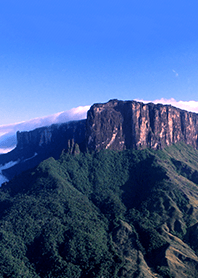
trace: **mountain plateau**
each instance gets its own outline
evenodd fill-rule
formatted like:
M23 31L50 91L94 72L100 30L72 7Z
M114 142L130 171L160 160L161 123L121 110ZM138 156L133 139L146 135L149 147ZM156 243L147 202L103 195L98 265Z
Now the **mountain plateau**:
M32 131L26 132L17 132L17 147L9 153L0 155L0 164L2 166L11 161L16 162L14 166L7 169L2 170L3 175L8 179L10 179L21 172L37 165L43 160L51 156L58 158L63 150L67 151L73 149L77 146L80 151L98 151L105 149L117 150L150 148L155 149L161 149L172 144L179 142L184 142L196 148L198 147L198 114L186 111L167 105L149 103L145 104L140 102L130 101L111 100L103 104L93 104L87 114L87 119L74 122L65 123L60 125L54 125L47 127L38 128Z
M67 278L144 278L198 278L198 270L198 140L198 114L188 112L168 105L112 100L104 104L94 104L88 112L86 120L72 122L40 128L27 132L17 132L17 147L9 153L0 155L0 174L4 182L0 188L0 277L46 278L50 277Z

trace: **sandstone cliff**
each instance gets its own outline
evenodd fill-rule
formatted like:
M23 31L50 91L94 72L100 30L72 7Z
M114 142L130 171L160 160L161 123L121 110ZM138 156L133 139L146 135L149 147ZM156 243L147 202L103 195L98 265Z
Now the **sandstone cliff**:
M4 169L0 175L1 176L2 173L4 177L9 180L15 176L26 170L36 166L42 161L52 156L57 159L58 159L62 151L65 150L74 153L78 152L79 149L84 152L85 148L85 142L86 120L82 120L80 121L70 122L57 125L53 125L46 127L38 128L34 130L26 132L17 132L17 145L15 149L8 153L0 155L0 166L5 165ZM14 166L10 166L9 163L10 161L14 162ZM78 149L76 148L76 144L78 144Z
M67 148L67 141L72 139L77 143L85 146L90 150L96 150L107 149L120 150L132 148L138 149L150 147L156 149L161 148L182 141L193 146L194 148L198 148L198 114L185 111L169 105L156 104L150 103L146 104L134 101L126 101L112 100L103 104L94 104L87 113L87 120L83 120L75 122L67 123L60 125L54 125L47 127L39 128L29 132L17 132L17 148L22 149L30 146L38 149L48 147L52 144L57 145L63 148Z
M58 125L58 124L47 127L38 128L32 131L26 132L17 132L17 148L20 149L28 148L32 147L35 151L41 148L49 148L52 146L50 145L55 145L59 148L67 148L68 141L73 139L75 143L81 144L84 142L85 138L86 120L82 120L80 121L70 122Z
M156 149L161 148L182 141L197 148L198 144L197 138L198 134L198 114L186 111L167 105L158 104L156 105L152 103L146 104L134 101L126 101L112 100L104 104L94 104L88 112L87 121L87 137L86 137L88 149L93 150L109 149L118 150L133 148L137 148L137 149L149 147Z
M87 119L74 122L65 123L60 125L54 125L47 127L38 128L32 131L26 132L17 132L17 146L14 150L7 154L0 155L0 165L4 165L11 161L17 161L17 165L3 171L4 175L9 179L25 170L35 166L45 159L51 156L55 158L59 157L63 149L72 153L78 153L80 150L99 151L103 149L122 150L132 148L137 149L147 148L159 149L181 141L198 149L198 114L186 111L167 105L149 103L149 104L133 101L127 101L111 100L104 104L94 104L88 112Z

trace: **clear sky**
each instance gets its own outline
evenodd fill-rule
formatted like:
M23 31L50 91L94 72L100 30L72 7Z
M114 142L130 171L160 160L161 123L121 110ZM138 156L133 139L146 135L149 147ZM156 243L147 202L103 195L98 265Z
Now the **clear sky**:
M0 99L1 103L0 116L0 125L4 125L29 120L36 117L41 117L68 110L74 107L89 105L98 102L105 102L114 98L125 100L140 99L146 100L167 99L173 98L177 101L198 101L198 21L197 17L198 5L197 0L159 0L151 1L124 0L120 1L96 0L75 0L71 1L63 0L36 0L32 1L18 0L1 0L0 5Z

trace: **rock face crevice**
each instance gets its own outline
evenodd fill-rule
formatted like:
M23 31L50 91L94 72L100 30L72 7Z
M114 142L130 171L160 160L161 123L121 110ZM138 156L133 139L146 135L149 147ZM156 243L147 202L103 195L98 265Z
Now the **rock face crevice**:
M94 104L87 113L87 119L75 122L67 123L60 125L54 125L47 127L40 128L27 132L17 132L17 149L23 149L26 147L41 148L49 146L52 144L66 148L68 140L74 139L75 142L82 145L91 151L106 149L121 150L133 148L138 149L149 147L155 149L163 148L172 144L182 141L193 146L194 148L198 148L198 114L182 110L171 105L167 105L148 103L149 104L133 101L126 101L112 100L103 104Z
M18 163L9 169L3 170L3 174L9 179L25 170L35 166L45 159L51 156L58 159L63 150L73 153L77 153L80 151L99 151L103 149L109 149L121 151L127 149L141 149L146 148L161 149L174 143L182 141L198 149L198 114L186 111L167 105L148 103L149 104L133 101L126 101L112 100L103 104L94 104L87 113L87 119L83 120L44 127L30 131L17 133L17 147L9 153L0 155L0 165L4 165L12 160ZM68 147L72 142L72 146Z
M198 114L186 111L173 107L170 105L155 104L151 103L146 104L134 101L126 101L112 100L104 104L94 104L88 112L87 119L87 131L86 142L88 149L93 150L109 149L120 150L131 148L135 148L137 149L150 147L154 149L162 148L181 141L191 145L196 149L198 145Z

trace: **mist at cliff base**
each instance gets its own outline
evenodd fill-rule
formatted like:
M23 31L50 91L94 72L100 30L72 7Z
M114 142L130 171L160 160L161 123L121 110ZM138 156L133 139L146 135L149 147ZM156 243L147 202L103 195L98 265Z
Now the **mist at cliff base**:
M17 161L11 161L3 165L0 165L0 187L4 182L8 182L8 179L3 175L2 170L3 170L7 169L17 164L19 162Z

